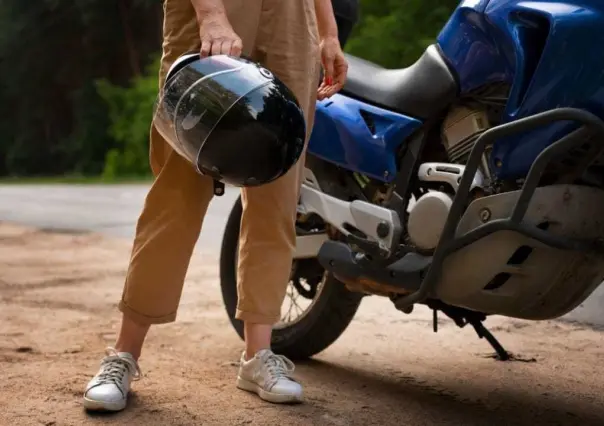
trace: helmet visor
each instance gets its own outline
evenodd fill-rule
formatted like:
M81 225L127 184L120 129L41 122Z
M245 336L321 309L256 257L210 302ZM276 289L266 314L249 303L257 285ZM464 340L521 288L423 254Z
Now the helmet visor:
M221 55L194 61L176 72L168 79L157 97L154 107L153 124L157 130L176 152L197 167L199 153L207 139L223 117L238 101L249 93L271 82L274 78L269 71L252 62ZM250 115L255 112L250 108Z

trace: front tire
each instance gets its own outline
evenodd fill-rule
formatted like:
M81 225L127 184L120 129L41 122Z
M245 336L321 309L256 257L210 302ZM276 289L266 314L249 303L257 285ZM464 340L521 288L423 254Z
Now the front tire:
M335 342L348 326L356 313L362 299L363 294L351 292L330 274L324 274L322 282L307 312L297 321L275 327L273 331L272 348L275 352L282 354L292 359L303 359L308 358L322 351ZM235 319L235 315L238 297L237 292L237 257L240 226L242 211L241 199L238 198L228 218L223 238L220 260L220 276L222 296L231 323L240 337L244 338L242 321Z

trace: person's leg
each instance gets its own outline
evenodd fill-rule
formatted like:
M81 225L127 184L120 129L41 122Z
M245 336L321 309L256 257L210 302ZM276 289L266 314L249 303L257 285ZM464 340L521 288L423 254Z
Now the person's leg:
M272 326L279 321L281 308L288 283L296 240L295 229L296 210L304 162L302 158L286 175L269 184L257 187L245 188L242 192L243 213L239 247L238 294L237 318L244 321L246 349L242 358L238 381L238 387L257 393L264 399L274 402L300 401L302 392L300 385L289 378L293 364L289 361L270 352ZM263 8L254 56L276 75L293 91L305 113L307 124L307 138L309 137L313 122L320 66L319 43L313 0L284 1L274 0L264 0Z
M147 196L143 210L138 220L131 258L122 298L119 307L123 314L121 327L114 349L110 348L96 376L89 382L84 395L84 404L88 409L119 410L124 409L131 380L138 378L138 359L150 325L174 321L191 255L200 232L203 218L213 194L213 184L210 178L199 176L191 165L174 151L153 127L150 136L150 159L153 172L156 178ZM164 7L164 43L160 81L161 85L170 66L182 53L199 49L200 44L195 14L189 0L167 0Z

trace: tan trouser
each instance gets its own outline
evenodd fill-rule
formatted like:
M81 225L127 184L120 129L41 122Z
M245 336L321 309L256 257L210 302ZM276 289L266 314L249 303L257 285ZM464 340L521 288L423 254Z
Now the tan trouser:
M185 160L175 153L156 131L151 129L150 154L151 167L156 178L148 194L138 222L130 264L119 308L125 315L142 324L167 323L175 320L186 272L209 204L213 196L213 180L197 174ZM279 320L281 307L287 286L295 243L295 218L303 161L299 161L285 176L267 185L242 190L243 214L241 226L238 273L239 300L236 318L256 323L273 324ZM237 34L242 38L244 54L260 62L276 75L295 93L306 115L308 136L312 126L320 66L317 27L313 0L224 0L230 22ZM182 53L200 50L200 37L194 11L189 0L166 0L164 4L164 35L162 65L160 75L161 83L170 66Z

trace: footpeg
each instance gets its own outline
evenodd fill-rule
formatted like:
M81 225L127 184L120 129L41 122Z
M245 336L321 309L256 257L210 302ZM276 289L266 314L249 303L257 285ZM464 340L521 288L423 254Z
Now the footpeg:
M408 253L400 259L395 261L388 265L381 263L373 265L370 260L363 258L361 254L356 255L347 244L335 241L326 241L318 253L318 260L325 269L343 280L370 283L371 287L380 287L387 292L409 293L418 290L424 277L431 264L432 258L413 253Z

